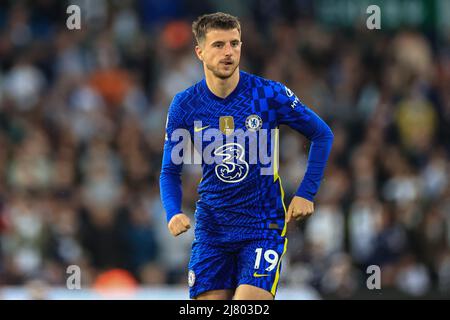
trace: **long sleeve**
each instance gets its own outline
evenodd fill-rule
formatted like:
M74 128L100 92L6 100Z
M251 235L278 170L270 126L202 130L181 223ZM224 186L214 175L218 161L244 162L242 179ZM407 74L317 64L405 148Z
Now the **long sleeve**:
M277 112L277 119L278 123L287 125L302 134L311 141L306 171L303 179L296 193L296 195L312 201L319 189L331 148L333 140L333 133L327 124L315 113L301 102L292 91L280 83L276 83L274 87L274 102Z
M180 109L178 96L175 96L169 108L166 125L166 130L163 155L160 177L160 193L163 206L166 212L167 222L175 215L181 212L182 194L182 188L181 175L183 163L179 161L175 162L173 161L172 154L176 145L181 142L178 140L173 141L174 131L178 129L184 129L183 121L178 111ZM182 154L178 155L182 158Z

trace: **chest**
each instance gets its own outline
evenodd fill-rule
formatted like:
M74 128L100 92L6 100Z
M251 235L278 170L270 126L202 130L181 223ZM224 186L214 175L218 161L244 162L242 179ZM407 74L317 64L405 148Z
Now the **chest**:
M242 96L227 102L215 101L200 102L196 105L198 106L189 118L188 125L192 134L209 129L214 129L219 131L225 135L238 131L258 131L262 129L270 129L268 118L265 114L256 110L255 105L250 97Z

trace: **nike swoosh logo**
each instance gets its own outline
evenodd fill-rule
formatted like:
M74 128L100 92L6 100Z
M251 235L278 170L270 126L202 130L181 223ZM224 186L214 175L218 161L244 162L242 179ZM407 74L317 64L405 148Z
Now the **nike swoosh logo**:
M265 277L270 275L268 274L259 274L255 272L253 275L253 276L257 278L260 277Z
M210 125L202 127L194 127L194 132L199 132L209 127Z

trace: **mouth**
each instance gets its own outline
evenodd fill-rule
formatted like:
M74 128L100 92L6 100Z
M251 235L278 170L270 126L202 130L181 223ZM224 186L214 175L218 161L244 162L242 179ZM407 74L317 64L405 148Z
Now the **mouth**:
M233 61L225 60L227 61L221 61L221 63L227 66L233 65Z

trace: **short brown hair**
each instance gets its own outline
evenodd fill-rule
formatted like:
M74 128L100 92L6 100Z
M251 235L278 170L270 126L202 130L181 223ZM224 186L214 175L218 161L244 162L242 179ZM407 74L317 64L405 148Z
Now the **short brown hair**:
M238 29L239 33L241 33L240 23L237 17L225 13L219 12L210 14L206 14L199 17L192 23L192 31L198 43L204 40L207 32L211 29L220 29L225 30Z

